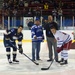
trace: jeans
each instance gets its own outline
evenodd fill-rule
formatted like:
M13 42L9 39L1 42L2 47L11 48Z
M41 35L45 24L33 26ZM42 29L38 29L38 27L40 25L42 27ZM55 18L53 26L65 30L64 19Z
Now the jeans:
M34 60L34 61L39 59L40 47L40 43L42 42L32 42L32 60Z

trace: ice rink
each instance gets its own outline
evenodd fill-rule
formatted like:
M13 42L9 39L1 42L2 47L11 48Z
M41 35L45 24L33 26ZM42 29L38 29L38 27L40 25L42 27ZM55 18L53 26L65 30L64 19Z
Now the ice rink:
M23 55L19 54L19 52L17 52L18 56L17 54L17 59L20 61L19 64L12 64L10 65L7 60L6 55L6 53L3 43L0 43L0 75L75 75L75 50L70 50L69 52L69 56L68 65L60 66L60 64L59 64L54 61L53 64L52 64L50 69L48 70L43 70L45 71L41 70L41 68L46 67L48 67L50 64L51 63L46 61L49 59L48 56L48 50L46 42L43 43L42 44L40 53L40 57L42 61L36 61L40 64L38 65L36 65L32 62L26 57ZM25 42L27 43L23 43L23 47L24 53L30 57L31 59L31 54L32 50L31 47L31 43L29 42ZM59 53L59 57L60 59L60 55Z

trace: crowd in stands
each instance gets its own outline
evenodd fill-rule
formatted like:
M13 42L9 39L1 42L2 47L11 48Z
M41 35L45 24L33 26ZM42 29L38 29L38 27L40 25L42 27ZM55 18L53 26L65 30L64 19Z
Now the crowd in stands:
M64 15L70 15L68 16L73 15L71 16L75 15L74 11L75 13L75 1L71 0L4 0L2 5L2 9L0 11L0 17L2 17L2 15L6 17L11 16L12 17L13 16L17 16L15 17L20 16L20 17L24 16L28 17L41 16L45 16L46 14L46 16L50 15L50 14L58 17L59 19L59 16ZM30 30L33 23L33 21L32 20L28 20L30 21L27 25ZM43 18L42 21L42 22L43 27L46 22L47 24L47 18ZM1 20L3 19L1 18L0 22L3 22Z
M11 15L16 16L35 16L44 15L48 15L52 13L52 11L58 12L58 11L62 10L63 12L67 11L70 12L75 11L75 2L70 0L67 1L63 0L4 0L3 4L2 5L2 12L5 12L2 14L6 16L7 15L13 16Z

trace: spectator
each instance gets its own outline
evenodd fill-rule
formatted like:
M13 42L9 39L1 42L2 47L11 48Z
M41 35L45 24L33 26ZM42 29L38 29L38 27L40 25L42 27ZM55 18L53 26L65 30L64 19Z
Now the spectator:
M38 5L36 8L35 14L36 12L36 16L40 16L41 14L40 7Z
M29 13L26 15L31 17L33 14L31 13L33 13L31 8L28 9L30 10L26 13Z
M9 12L7 8L4 13L4 16L8 16L9 14Z
M7 9L8 9L8 3L7 2L3 2L2 6L4 10Z
M29 6L27 5L29 5L27 1L24 1L24 6L27 7Z
M59 8L58 11L58 15L61 16L62 16L62 12L63 12L61 8Z
M12 10L14 6L13 1L9 0L8 5L9 10Z
M74 9L75 7L75 5L72 3L70 8Z
M34 0L35 3L40 3L40 0Z
M13 11L13 15L16 16L17 16L17 10L15 8Z
M27 9L23 8L23 13L22 11L23 14L21 15L25 16L26 14L26 10Z
M49 8L49 7L48 3L45 3L44 6L44 10L48 10Z
M57 15L57 10L55 9L52 10L52 15L55 16Z
M25 1L21 0L19 2L19 7L24 7L24 2Z

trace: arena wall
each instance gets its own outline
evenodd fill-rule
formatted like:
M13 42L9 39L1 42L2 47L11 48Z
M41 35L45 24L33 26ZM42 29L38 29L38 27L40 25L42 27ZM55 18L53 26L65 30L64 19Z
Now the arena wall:
M23 42L31 42L31 31L29 30L24 30L22 31L24 36L23 37ZM73 36L74 31L72 30L60 30L62 31L69 34L71 36L72 40L72 44L71 48L75 49L75 45L74 34ZM0 42L3 42L3 36L5 32L5 30L0 30ZM45 42L46 40L45 32L44 30ZM62 37L62 36L61 35L61 37Z
M23 37L24 40L31 40L31 31L29 30L24 30L22 31L24 36ZM72 39L74 38L73 35L73 30L60 30L66 33L70 34ZM0 30L0 40L3 40L3 35L5 31L6 30ZM45 30L44 32L45 39L46 41Z

